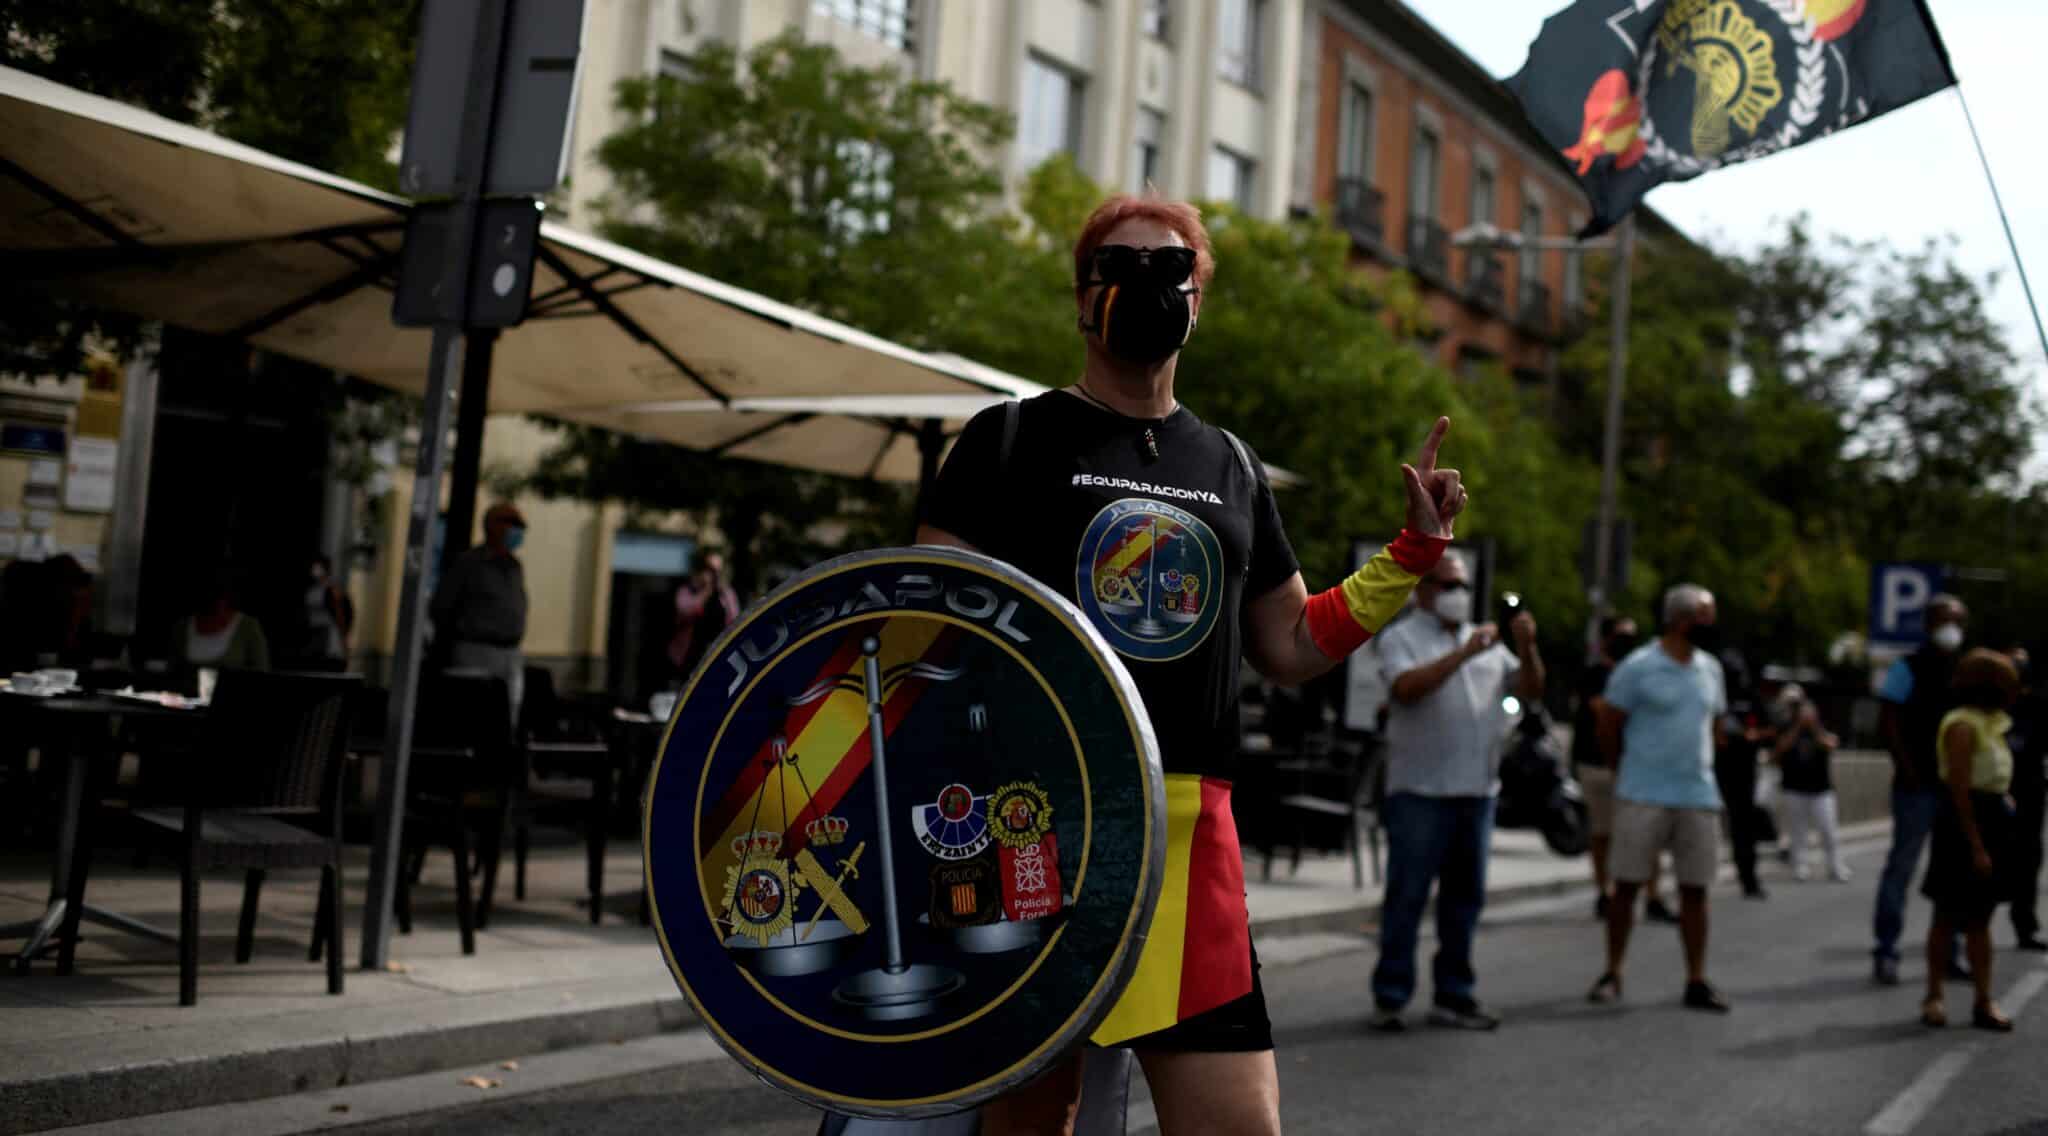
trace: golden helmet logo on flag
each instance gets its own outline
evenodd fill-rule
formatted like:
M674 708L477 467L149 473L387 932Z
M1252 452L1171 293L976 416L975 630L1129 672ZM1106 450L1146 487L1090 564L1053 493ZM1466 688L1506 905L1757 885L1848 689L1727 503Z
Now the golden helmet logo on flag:
M1116 653L1074 605L1010 566L961 550L922 548L845 556L797 575L735 621L682 691L648 784L644 815L645 874L658 937L671 972L714 1038L761 1079L819 1108L883 1118L961 1111L1039 1075L1098 1029L1135 971L1166 871L1166 787L1142 703Z
M1577 0L1546 20L1523 69L1507 82L1534 126L1570 160L1594 208L1581 237L1591 237L1613 226L1653 187L1787 149L1863 122L1956 82L1924 0Z

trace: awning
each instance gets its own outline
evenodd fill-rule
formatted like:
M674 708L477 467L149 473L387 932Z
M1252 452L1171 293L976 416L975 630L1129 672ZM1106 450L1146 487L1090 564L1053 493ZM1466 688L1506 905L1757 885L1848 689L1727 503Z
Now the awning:
M423 391L429 332L392 326L390 311L407 201L137 109L11 69L0 68L0 252L12 270L80 300L204 332L242 338L258 346L400 390ZM546 224L534 280L530 321L503 334L495 352L490 401L492 411L546 413L577 420L621 404L680 399L1006 392L966 362L922 353L562 226Z

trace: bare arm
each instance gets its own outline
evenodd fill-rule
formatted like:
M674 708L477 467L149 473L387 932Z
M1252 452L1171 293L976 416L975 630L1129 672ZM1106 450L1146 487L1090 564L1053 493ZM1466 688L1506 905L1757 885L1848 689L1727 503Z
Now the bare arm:
M1412 705L1436 691L1467 661L1493 642L1488 625L1475 630L1465 643L1436 660L1408 670L1396 677L1389 691L1393 698L1404 705Z
M1517 693L1523 704L1534 704L1541 701L1546 687L1547 673L1538 649L1533 618L1525 612L1517 617L1514 624L1519 669Z
M1623 755L1623 729L1628 715L1602 698L1597 705L1597 732L1601 751L1609 767L1618 771Z
M1325 654L1316 644L1306 617L1308 594L1302 576L1298 573L1252 601L1247 610L1246 653L1253 666L1264 676L1281 685L1298 685L1330 670L1340 661Z
M979 549L951 533L928 524L920 524L915 537L916 543L958 548L979 553Z

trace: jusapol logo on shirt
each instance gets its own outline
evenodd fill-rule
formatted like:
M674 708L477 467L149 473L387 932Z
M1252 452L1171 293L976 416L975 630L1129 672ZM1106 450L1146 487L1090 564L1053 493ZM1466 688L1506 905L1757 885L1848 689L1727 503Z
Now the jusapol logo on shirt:
M1221 544L1211 527L1194 514L1160 502L1127 497L1104 507L1088 525L1078 551L1076 594L1085 613L1121 655L1154 663L1181 657L1200 646L1214 628L1220 606L1214 595L1223 582Z
M1121 478L1099 476L1088 474L1074 474L1071 484L1077 487L1096 487L1148 494L1153 496L1184 500L1192 500L1221 505L1223 501L1219 495L1211 491L1158 485Z

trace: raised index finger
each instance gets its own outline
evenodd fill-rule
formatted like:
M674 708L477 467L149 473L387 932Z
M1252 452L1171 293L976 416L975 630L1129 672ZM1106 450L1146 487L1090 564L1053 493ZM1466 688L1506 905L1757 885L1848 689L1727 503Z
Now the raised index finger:
M1450 419L1446 416L1440 416L1419 451L1416 465L1417 471L1425 476L1434 471L1439 448L1450 426Z

